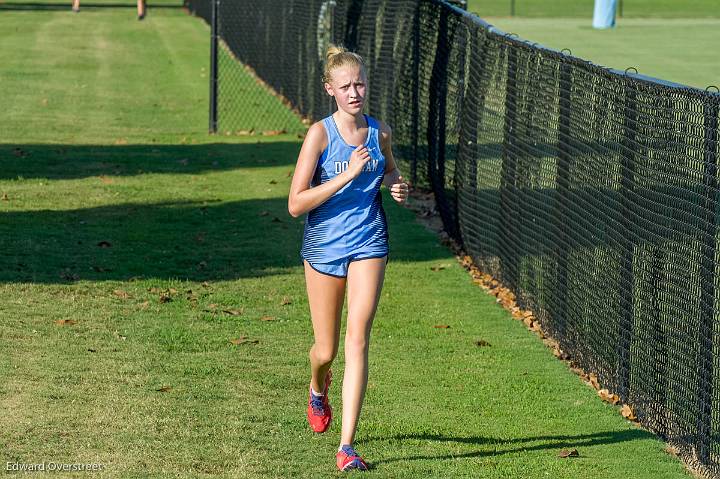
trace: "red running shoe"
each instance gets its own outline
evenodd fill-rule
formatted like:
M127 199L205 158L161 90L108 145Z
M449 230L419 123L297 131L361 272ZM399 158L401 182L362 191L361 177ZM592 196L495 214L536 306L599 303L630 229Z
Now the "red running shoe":
M325 381L323 396L316 396L312 394L312 390L310 387L307 413L307 417L313 431L317 433L323 433L329 428L332 418L332 410L328 400L328 392L332 377L332 372L328 370Z
M358 470L363 471L368 470L368 466L356 451L349 445L344 445L336 455L336 461L338 469L342 471Z

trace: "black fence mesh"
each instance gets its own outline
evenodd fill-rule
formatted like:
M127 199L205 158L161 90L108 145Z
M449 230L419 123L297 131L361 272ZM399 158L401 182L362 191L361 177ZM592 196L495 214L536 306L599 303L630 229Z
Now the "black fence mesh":
M709 475L720 474L720 387L718 297L718 115L720 96L607 69L507 36L477 18L438 0L275 0L252 2L221 0L222 39L229 56L242 62L304 117L317 120L331 113L332 105L321 87L323 53L329 41L343 44L366 58L370 84L369 112L394 127L395 152L403 172L417 184L432 188L447 232L461 243L481 267L515 292L521 307L532 309L543 325L580 368L597 373L599 382L633 406L641 422L680 449L684 459ZM231 77L220 68L220 104L252 102L240 85L221 85ZM208 19L210 1L188 0L189 9ZM250 120L266 121L271 113Z

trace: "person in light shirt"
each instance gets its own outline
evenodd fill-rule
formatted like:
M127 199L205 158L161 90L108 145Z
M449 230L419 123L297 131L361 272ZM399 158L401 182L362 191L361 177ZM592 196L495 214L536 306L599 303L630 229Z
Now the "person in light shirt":
M145 0L137 0L137 16L138 20L143 20L146 15L146 4ZM73 0L72 7L72 11L79 14L80 8L80 0Z

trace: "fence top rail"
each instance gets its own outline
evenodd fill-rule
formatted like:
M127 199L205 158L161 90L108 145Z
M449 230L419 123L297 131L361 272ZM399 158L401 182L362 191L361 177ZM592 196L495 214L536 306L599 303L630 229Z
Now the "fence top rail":
M638 73L634 66L623 71L599 65L587 60L565 53L565 49L558 51L535 42L531 42L521 38L515 34L506 32L496 27L474 13L469 12L444 0L430 0L434 3L450 9L459 15L484 28L489 32L519 46L528 47L570 59L575 63L583 64L595 68L599 68L610 74L625 78L630 78L652 86L660 86L685 92L707 96L720 102L720 88L714 85L708 86L705 90L695 87L653 77ZM719 91L710 91L711 87ZM628 70L635 69L635 73Z

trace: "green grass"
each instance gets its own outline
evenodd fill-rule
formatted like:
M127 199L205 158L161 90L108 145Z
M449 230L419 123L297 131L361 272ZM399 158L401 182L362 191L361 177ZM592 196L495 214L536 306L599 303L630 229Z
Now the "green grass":
M467 9L505 32L517 34L521 38L557 50L570 49L573 55L591 62L623 71L630 66L636 68L641 74L703 89L711 85L720 85L720 69L713 46L720 42L720 12L714 0L624 0L622 18L617 18L616 28L607 30L592 29L593 0L560 0L551 2L536 0L516 0L516 17L510 17L510 0L469 0Z
M720 67L713 46L720 42L720 19L619 19L616 29L596 30L591 27L591 18L583 19L511 18L489 18L487 21L508 33L512 32L527 40L558 50L569 48L574 56L623 71L629 67L635 67L641 74L703 89L710 85L720 85Z
M0 462L103 463L105 477L313 477L335 475L333 459L340 433L337 422L325 436L310 433L304 417L308 378L307 352L312 341L303 278L298 259L302 223L286 214L286 196L300 141L290 136L244 138L206 136L207 26L176 9L157 9L140 23L125 9L96 8L75 15L63 10L5 11L0 19L3 132L0 148L0 296ZM680 461L665 452L663 442L619 416L617 408L605 404L541 343L476 287L434 235L415 222L412 213L387 202L392 254L371 343L371 377L356 444L374 466L369 477L576 478L688 478ZM336 362L333 403L338 407L343 355ZM565 460L557 457L561 448L577 448L581 457ZM259 343L235 346L228 341L243 336ZM478 338L490 343L489 348L474 345ZM59 320L73 320L77 323L60 327Z
M300 117L283 104L279 98L273 95L268 95L264 86L259 83L253 74L248 74L246 67L237 61L225 44L221 42L218 51L218 83L219 87L218 96L219 100L218 111L219 131L232 134L244 130L244 134L262 134L263 132L282 131L304 135L307 128L302 122Z
M715 0L618 0L618 15L620 15L620 5L622 1L622 18L702 18L709 17L716 18L720 17L720 11ZM515 6L515 16L522 17L579 17L592 18L594 6L594 0L514 0ZM468 10L482 17L489 16L510 16L512 9L511 5L513 0L468 0Z

